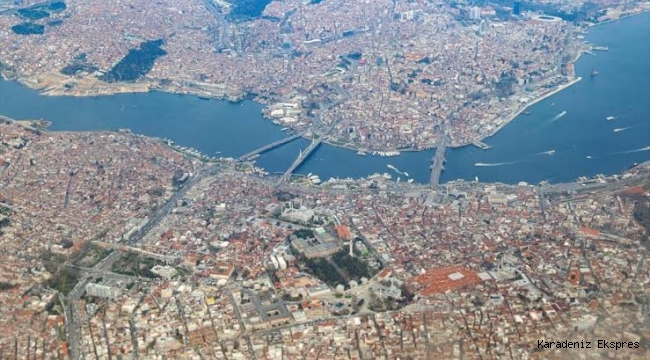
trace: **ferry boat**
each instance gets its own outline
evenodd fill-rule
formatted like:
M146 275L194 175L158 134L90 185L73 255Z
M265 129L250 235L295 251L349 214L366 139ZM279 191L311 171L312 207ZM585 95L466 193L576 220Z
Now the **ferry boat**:
M359 150L357 153L357 155L363 156L367 155L365 154L367 153L362 150Z
M607 121L612 121L616 120L616 117L612 116L609 116L607 117L606 118Z

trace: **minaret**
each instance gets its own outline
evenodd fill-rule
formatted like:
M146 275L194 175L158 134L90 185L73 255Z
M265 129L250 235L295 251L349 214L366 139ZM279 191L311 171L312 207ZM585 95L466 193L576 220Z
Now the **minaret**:
M353 240L351 237L349 240L349 255L352 257L354 257L353 244Z

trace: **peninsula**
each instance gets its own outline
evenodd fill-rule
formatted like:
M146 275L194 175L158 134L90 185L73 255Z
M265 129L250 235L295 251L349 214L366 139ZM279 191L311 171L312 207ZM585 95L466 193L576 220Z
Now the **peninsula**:
M648 9L645 3L607 11L605 6L580 11L575 19L535 15L548 9L529 3L518 13L488 4L466 5L382 0L361 2L341 0L315 1L290 0L265 2L262 8L246 1L166 0L154 3L143 0L127 0L117 3L77 0L42 4L30 1L18 7L6 3L0 17L0 25L6 29L0 36L0 70L3 75L50 95L94 96L122 92L167 91L235 101L251 97L267 106L265 114L283 127L329 134L326 141L335 145L367 150L419 150L436 146L436 129L447 128L451 147L469 144L494 134L533 101L575 82L573 62L585 47L578 38L574 22L600 21ZM23 23L43 27L42 34L25 34L10 29Z

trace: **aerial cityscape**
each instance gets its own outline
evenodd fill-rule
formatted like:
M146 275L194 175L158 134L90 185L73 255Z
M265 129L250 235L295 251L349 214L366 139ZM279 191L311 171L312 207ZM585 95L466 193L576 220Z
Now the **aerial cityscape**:
M649 359L650 347L650 102L650 2L609 0L462 1L404 0L51 0L0 0L0 325L0 359ZM532 135L546 140L534 150L503 150ZM503 174L502 181L487 182L478 178L488 171Z

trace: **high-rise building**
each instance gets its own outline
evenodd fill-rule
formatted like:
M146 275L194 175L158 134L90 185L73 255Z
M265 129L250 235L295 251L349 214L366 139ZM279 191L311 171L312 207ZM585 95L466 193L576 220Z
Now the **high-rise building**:
M516 15L520 15L521 13L521 2L519 1L515 1L514 3L513 10L513 14Z
M488 21L484 20L481 20L479 27L479 34L482 35L488 30L488 25L489 27Z
M479 20L481 15L481 11L479 7L472 7L470 10L470 19L475 20Z

